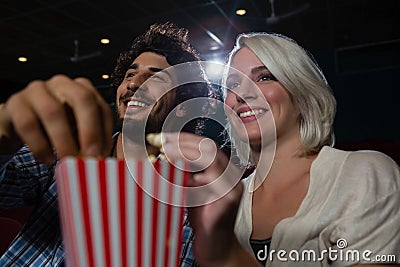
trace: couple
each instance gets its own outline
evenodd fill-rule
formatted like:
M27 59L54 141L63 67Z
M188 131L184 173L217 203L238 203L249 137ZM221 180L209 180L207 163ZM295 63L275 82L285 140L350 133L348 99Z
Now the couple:
M305 266L344 266L368 264L378 255L396 255L400 246L400 206L400 169L389 157L377 152L346 152L331 148L333 132L332 127L335 111L335 100L322 73L304 49L288 38L280 35L263 33L240 34L234 49L230 54L223 80L225 91L223 95L224 107L229 123L228 130L242 165L253 165L256 169L249 177L238 183L243 169L232 161L220 147L201 134L202 127L192 127L191 133L162 133L160 144L151 140L147 147L149 153L160 153L173 160L178 159L195 160L202 171L191 175L190 186L201 186L217 180L204 197L207 204L188 208L188 218L195 233L193 251L199 266ZM86 79L70 79L64 76L57 76L47 81L36 81L1 105L0 116L1 152L0 201L2 209L34 203L36 208L20 234L0 259L1 266L62 266L64 254L59 230L55 187L52 173L56 159L67 155L124 157L122 150L122 134L117 135L114 145L110 137L112 133L112 120L108 106ZM159 132L166 115L172 111L178 117L185 117L185 99L201 96L217 97L206 82L201 84L193 97L190 87L178 88L152 103L131 98L133 92L139 90L144 82L169 67L181 63L198 60L198 56L187 40L187 31L168 24L154 25L144 34L135 40L130 50L121 54L113 75L117 106L121 121L127 109L152 108L149 114L157 123L146 129L146 133ZM330 248L346 251L371 251L369 258L363 257L350 261L339 261L325 256L319 261L295 261L280 253L278 258L275 251L322 251ZM187 243L182 252L182 266L193 265L190 228L185 224L183 233ZM161 91L150 91L146 93L152 101L158 99ZM269 249L267 258L259 257L264 247ZM338 240L347 240L348 247L338 246ZM398 260L387 264L400 264ZM181 101L177 96L183 91Z

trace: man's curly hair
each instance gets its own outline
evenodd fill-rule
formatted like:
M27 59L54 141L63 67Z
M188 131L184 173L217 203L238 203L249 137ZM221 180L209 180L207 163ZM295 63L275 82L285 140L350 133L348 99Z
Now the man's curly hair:
M192 47L188 40L189 38L189 34L187 29L178 27L174 24L170 22L167 22L163 24L154 24L143 34L135 38L130 49L121 53L117 61L117 64L111 76L112 80L112 86L115 90L122 83L125 74L130 65L136 57L145 52L153 52L166 57L167 62L172 66L181 63L200 60L198 52Z

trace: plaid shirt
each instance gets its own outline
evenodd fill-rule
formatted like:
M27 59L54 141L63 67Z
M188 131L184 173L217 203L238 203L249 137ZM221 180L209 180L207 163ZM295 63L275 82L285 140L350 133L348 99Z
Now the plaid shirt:
M54 166L48 167L37 162L27 147L24 147L11 157L0 156L0 210L34 204L37 205L35 209L21 231L14 240L7 250L0 258L0 266L4 267L27 266L64 266L64 252L62 244L61 233L58 214L58 209L55 180L54 179ZM192 249L193 233L188 224L187 217L183 227L183 242L180 267L186 267L195 266Z

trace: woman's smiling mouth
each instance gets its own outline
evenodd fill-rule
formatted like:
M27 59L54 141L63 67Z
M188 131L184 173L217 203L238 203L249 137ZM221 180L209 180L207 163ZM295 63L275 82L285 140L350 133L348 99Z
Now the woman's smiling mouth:
M250 110L241 112L238 112L238 114L240 118L244 118L252 116L256 116L260 114L262 114L268 111L269 110L263 109L258 109L254 110Z

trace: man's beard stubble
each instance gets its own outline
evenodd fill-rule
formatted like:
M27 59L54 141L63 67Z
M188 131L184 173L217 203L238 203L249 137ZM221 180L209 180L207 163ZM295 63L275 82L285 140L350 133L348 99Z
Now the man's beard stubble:
M119 121L119 125L125 135L134 142L143 142L147 134L152 133L158 133L165 129L169 129L168 125L164 125L168 116L170 112L173 112L173 106L171 102L166 100L160 102L153 106L151 110L145 114L140 115L143 118L137 118L133 115L129 116L129 110L126 112L128 113L121 117L120 110L117 110L118 114Z

